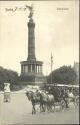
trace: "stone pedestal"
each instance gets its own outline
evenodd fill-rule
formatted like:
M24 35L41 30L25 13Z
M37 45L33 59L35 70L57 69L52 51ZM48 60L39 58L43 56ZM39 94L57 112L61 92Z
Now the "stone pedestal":
M30 61L25 61L21 62L21 73L22 81L26 82L28 84L33 84L37 85L45 82L44 77L42 71L42 62L40 61L34 61L36 62Z

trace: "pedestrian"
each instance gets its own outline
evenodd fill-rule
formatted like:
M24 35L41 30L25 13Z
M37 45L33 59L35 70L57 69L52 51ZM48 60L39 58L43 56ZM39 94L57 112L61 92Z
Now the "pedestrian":
M69 99L68 101L69 97L69 93L67 92L70 92L66 89L64 92L64 99L66 106L66 108L69 108Z
M61 87L60 96L61 99L65 98L64 97L64 89L65 88Z
M59 101L60 96L59 98L60 95L60 91L58 87L56 86L55 85L52 91L53 96L54 94L54 98L56 102L60 102Z
M10 83L4 83L4 102L10 102Z

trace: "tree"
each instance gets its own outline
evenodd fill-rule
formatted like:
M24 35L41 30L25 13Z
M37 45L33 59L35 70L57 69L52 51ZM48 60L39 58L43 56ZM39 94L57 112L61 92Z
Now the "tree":
M17 84L18 82L18 73L12 70L6 69L2 67L0 67L0 83L1 87L5 82L7 82L11 83L11 86L13 84Z
M51 75L52 75L52 81L53 83L66 84L75 84L76 80L76 76L77 78L75 71L74 72L73 68L70 67L72 66L63 66L59 68L52 72L52 74L50 74L47 79L49 84L50 82L51 84Z

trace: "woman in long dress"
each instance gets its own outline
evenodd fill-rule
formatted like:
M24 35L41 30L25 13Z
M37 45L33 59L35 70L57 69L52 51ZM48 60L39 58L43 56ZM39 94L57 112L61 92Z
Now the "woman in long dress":
M4 102L10 102L10 83L4 83Z

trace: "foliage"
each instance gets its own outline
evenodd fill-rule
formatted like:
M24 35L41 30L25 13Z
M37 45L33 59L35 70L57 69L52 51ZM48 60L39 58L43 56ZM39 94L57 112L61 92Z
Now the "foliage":
M52 74L50 74L47 79L48 83L51 83L51 75L52 75L52 83L66 84L75 84L76 78L77 77L75 72L73 68L70 67L72 66L63 66L59 68L52 72Z
M12 84L15 84L15 86L18 82L18 73L14 71L7 69L6 69L2 67L0 67L0 86L3 86L3 84L8 82Z

